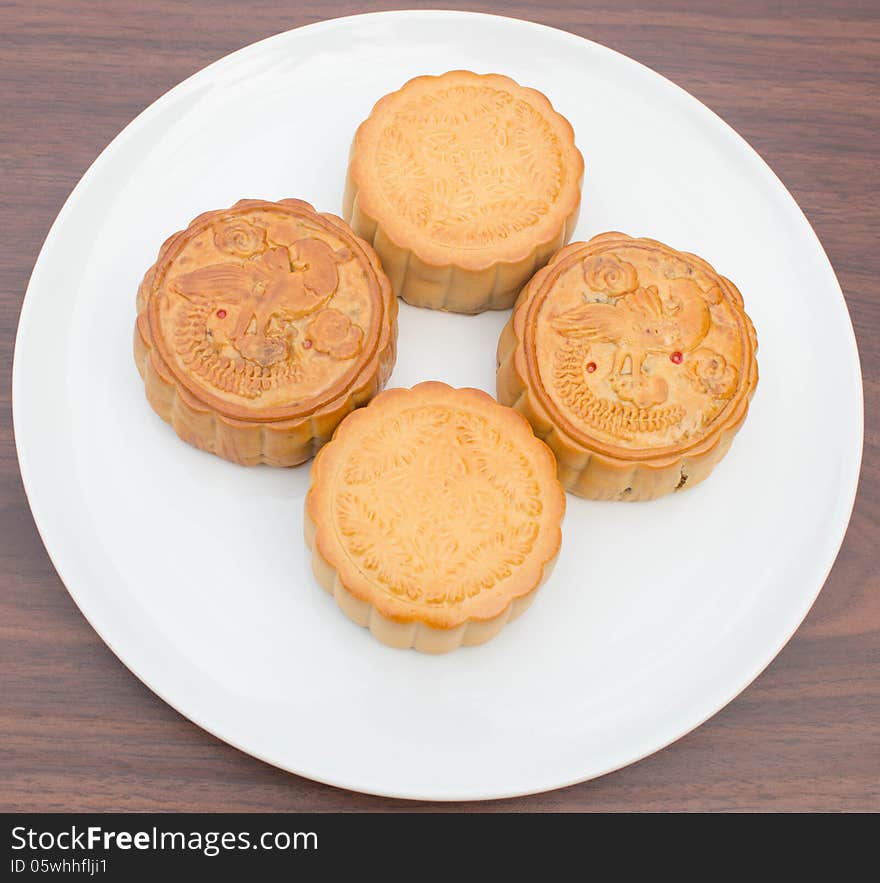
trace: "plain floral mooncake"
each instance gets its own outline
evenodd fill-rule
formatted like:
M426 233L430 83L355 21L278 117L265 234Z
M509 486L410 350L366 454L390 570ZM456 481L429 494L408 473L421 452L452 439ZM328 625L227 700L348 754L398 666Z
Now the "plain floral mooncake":
M439 76L422 76L409 81L398 91L383 97L358 129L353 142L343 212L357 233L374 244L396 293L413 305L467 313L509 308L524 283L569 239L577 220L584 165L570 125L540 92L522 87L506 76L455 71Z
M437 382L426 382L409 389L391 389L380 394L366 407L348 416L313 463L312 484L306 500L305 531L317 579L350 618L389 646L438 653L487 641L527 608L552 567L560 547L565 495L558 481L553 456L520 415L475 389L454 389Z
M756 336L737 287L701 259L649 239L634 239L620 233L608 233L565 247L525 288L498 344L498 400L519 410L556 454L562 484L576 494L595 499L647 500L692 486L704 479L723 456L745 419L757 383Z
M152 407L188 443L240 464L296 465L312 456L346 414L372 397L386 383L395 359L397 302L373 250L338 217L318 213L306 202L290 199L277 202L242 200L229 209L205 213L163 244L157 262L146 274L138 292L134 355Z

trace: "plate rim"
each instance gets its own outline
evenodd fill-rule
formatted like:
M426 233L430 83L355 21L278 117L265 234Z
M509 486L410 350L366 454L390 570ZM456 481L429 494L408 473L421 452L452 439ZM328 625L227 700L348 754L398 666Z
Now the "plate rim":
M780 654L808 615L834 567L850 523L858 489L864 445L864 388L857 338L840 282L822 243L796 199L756 149L725 120L688 91L646 64L600 43L562 29L526 19L488 13L446 9L401 9L362 13L321 20L276 33L227 53L172 86L143 109L110 140L77 181L56 215L41 246L26 287L16 331L12 375L12 411L15 446L23 486L37 531L60 581L85 619L120 662L147 688L185 718L219 740L256 759L293 774L342 789L389 798L438 802L451 802L507 799L552 791L604 776L659 752L701 726L746 690ZM732 690L723 690L724 697L711 699L711 709L669 738L656 743L642 753L602 769L534 787L489 791L451 791L441 795L351 784L331 777L307 772L243 746L239 742L180 707L136 669L101 629L97 628L78 589L70 586L62 571L71 572L56 544L54 551L44 531L43 506L32 493L36 480L17 428L25 423L17 403L22 397L24 383L18 345L25 339L35 298L29 295L37 286L44 257L51 251L64 220L72 213L86 186L97 176L110 157L136 135L140 127L184 89L245 53L256 53L272 41L281 41L294 32L321 30L372 19L393 17L432 19L454 17L478 18L551 32L555 38L587 43L592 50L618 57L660 80L722 127L774 189L793 206L829 272L847 321L844 325L853 358L857 382L857 457L853 457L845 499L849 498L846 517L840 521L831 548L835 549L817 586L804 595L805 607L793 626L770 654L753 665Z

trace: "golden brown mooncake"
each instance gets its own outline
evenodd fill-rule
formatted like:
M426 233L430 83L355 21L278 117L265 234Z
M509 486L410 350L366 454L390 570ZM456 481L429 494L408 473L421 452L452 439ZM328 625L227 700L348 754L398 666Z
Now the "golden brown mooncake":
M305 511L305 533L317 579L349 617L389 646L439 653L488 641L530 605L540 584L547 578L560 548L565 495L557 479L554 457L519 414L496 403L487 393L472 389L455 389L438 382L424 382L410 389L394 388L381 393L368 406L348 416L314 462Z
M357 131L352 146L343 212L357 233L374 244L396 293L412 305L465 313L510 308L523 284L569 239L577 221L584 165L569 122L555 110L544 95L498 74L479 75L468 71L454 71L438 76L419 76L379 101Z
M162 245L157 262L148 270L138 291L134 351L150 405L188 443L239 464L297 465L310 457L332 434L341 418L383 388L395 362L397 302L373 249L336 216L317 213L309 203L288 198L279 202L243 199L229 209L204 213Z
M520 411L557 456L561 484L575 494L594 499L646 500L693 486L707 477L726 452L745 418L757 383L756 336L737 287L703 260L650 239L635 239L621 233L606 233L562 249L526 286L500 339L498 350L498 399Z

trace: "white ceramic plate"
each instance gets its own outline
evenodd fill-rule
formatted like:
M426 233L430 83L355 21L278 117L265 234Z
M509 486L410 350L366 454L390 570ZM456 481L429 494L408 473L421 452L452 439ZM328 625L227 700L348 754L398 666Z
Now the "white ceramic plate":
M359 791L424 799L491 798L540 791L600 775L649 754L689 731L728 703L772 660L805 616L832 565L848 521L857 482L863 433L861 380L852 327L833 271L810 226L782 184L739 136L691 96L634 61L567 33L516 20L452 12L399 12L340 19L281 34L228 56L171 90L126 127L83 176L52 227L32 276L21 317L14 370L14 413L20 466L37 525L58 572L85 616L122 661L161 697L199 725L246 752L301 775ZM740 286L757 329L761 378L748 421L711 480L684 494L648 504L601 504L569 498L560 563L532 609L490 644L438 658L388 649L344 618L310 574L300 515L310 470L243 469L187 447L148 407L131 355L136 286L164 238L204 210L230 205L240 197L304 197L322 210L339 211L351 134L378 98L413 76L457 68L502 72L543 91L572 123L587 165L579 239L610 229L649 236L700 254ZM494 391L494 351L506 312L463 318L403 306L400 317L400 355L391 386L433 379Z

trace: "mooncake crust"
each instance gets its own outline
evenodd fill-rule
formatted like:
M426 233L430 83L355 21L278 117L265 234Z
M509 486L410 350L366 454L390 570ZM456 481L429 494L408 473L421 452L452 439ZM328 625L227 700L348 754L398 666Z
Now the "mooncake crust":
M676 250L655 240L612 232L566 246L524 288L498 342L497 392L499 401L520 411L557 457L560 481L568 491L587 498L633 501L648 500L692 487L705 479L726 453L746 417L758 381L757 338L738 288L699 256Z
M438 76L419 76L379 100L355 134L350 154L343 213L356 232L374 245L390 278L394 292L413 305L464 313L510 308L524 283L571 237L579 214L584 163L570 124L540 91L520 85L507 76L458 70ZM468 144L456 154L449 146L455 134L470 126ZM504 181L480 173L494 164L507 171ZM414 150L418 151L420 167L414 171Z
M409 389L397 388L383 391L368 406L349 415L313 462L311 487L305 501L305 539L312 552L315 575L346 615L389 646L439 653L487 641L527 608L551 570L560 549L565 496L557 479L554 457L521 416L477 389L456 389L431 380Z
M272 201L243 199L228 209L205 212L165 241L138 289L134 342L134 356L151 406L187 443L241 465L294 466L308 459L329 439L342 417L380 391L390 375L396 357L397 303L374 250L335 215L317 212L309 203L296 199Z

